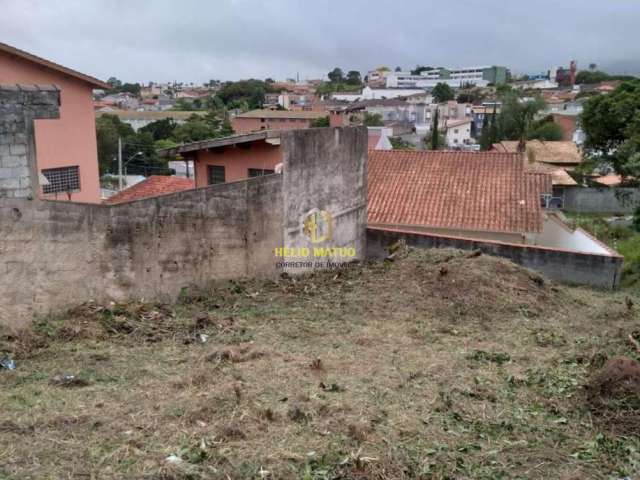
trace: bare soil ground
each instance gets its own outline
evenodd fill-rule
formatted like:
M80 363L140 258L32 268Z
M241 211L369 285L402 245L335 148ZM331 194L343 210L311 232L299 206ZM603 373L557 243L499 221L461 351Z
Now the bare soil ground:
M640 339L640 293L629 291L610 292L556 285L505 260L451 250L402 252L393 262L361 265L345 271L271 281L224 282L205 290L185 291L176 304L83 305L61 316L39 319L27 332L1 335L0 348L17 361L17 370L0 370L0 479L236 479L253 478L352 479L616 479L640 476L640 354L628 338Z

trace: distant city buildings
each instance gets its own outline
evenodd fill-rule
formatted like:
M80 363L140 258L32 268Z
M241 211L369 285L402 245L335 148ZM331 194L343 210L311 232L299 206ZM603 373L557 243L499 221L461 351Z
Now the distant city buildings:
M452 69L446 68L439 68L424 71L417 75L407 72L389 72L385 78L385 86L388 88L425 88L430 89L434 87L439 83L445 83L454 88L459 88L469 85L477 86L500 85L507 82L507 71L506 67L498 66L478 66Z

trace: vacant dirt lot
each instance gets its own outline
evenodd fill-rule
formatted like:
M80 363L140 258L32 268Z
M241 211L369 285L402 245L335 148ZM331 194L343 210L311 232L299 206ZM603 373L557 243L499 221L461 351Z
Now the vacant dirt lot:
M238 479L242 478L363 479L505 479L509 478L616 479L640 474L639 370L633 360L640 355L629 338L640 339L640 295L631 291L608 292L558 286L503 260L450 250L425 252L401 252L393 262L368 265L301 278L216 284L206 291L185 291L176 305L136 303L124 305L83 305L60 317L39 319L27 333L2 335L0 348L16 360L17 370L0 370L0 478L21 479Z

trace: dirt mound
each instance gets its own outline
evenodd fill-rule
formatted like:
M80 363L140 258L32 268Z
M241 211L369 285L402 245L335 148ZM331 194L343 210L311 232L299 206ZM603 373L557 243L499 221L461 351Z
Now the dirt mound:
M627 433L637 435L640 431L640 363L628 357L619 356L608 360L602 368L592 378L587 386L588 394L588 404L595 417L600 419L604 426L619 434Z
M504 314L517 314L526 317L536 317L550 311L558 311L562 304L558 289L537 273L524 268L507 260L482 254L478 251L469 252L451 249L418 250L407 249L404 253L397 255L389 269L384 284L384 289L405 290L409 301L422 303L427 310L434 311L438 316L452 321L461 318L485 321L498 320Z

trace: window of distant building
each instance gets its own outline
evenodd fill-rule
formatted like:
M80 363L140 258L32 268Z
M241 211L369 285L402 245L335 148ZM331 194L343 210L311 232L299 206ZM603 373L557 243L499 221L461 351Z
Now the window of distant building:
M68 193L80 191L79 166L68 167L45 169L41 170L43 175L47 180L48 184L42 186L44 194L57 193Z
M273 174L276 172L273 170L267 169L263 169L249 168L248 170L248 174L249 178L252 178L267 175Z
M210 185L222 183L225 183L226 179L225 172L225 167L221 166L209 165L207 170L208 176L208 184Z

